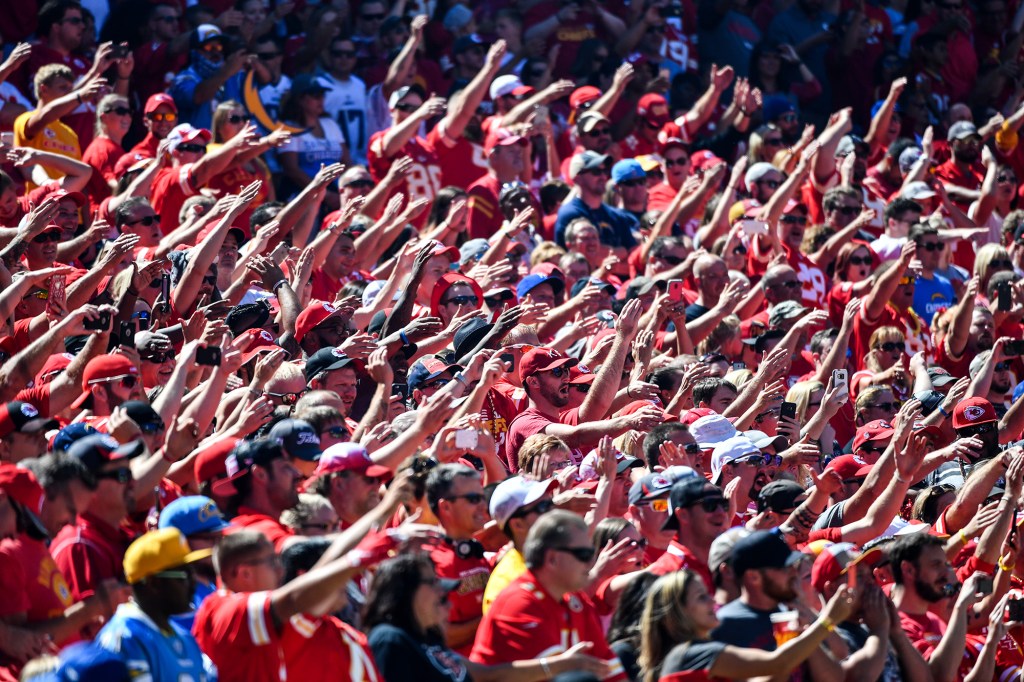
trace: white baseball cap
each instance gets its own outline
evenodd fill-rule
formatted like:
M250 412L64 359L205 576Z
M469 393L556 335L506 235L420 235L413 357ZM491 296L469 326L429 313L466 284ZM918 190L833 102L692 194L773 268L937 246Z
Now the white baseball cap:
M490 99L495 100L503 96L511 94L513 90L523 86L521 79L515 75L509 74L497 77L491 84L489 89Z
M732 423L725 417L719 414L711 414L699 418L690 425L690 432L702 450L711 449L719 443L737 435L738 431Z
M712 483L718 484L723 467L727 464L750 455L761 455L760 450L751 440L741 435L729 438L717 444L714 448L711 459Z
M489 509L492 519L498 524L499 528L504 528L516 511L539 500L550 491L556 482L555 478L542 481L538 481L521 476L516 476L507 479L498 485L494 490L490 498Z

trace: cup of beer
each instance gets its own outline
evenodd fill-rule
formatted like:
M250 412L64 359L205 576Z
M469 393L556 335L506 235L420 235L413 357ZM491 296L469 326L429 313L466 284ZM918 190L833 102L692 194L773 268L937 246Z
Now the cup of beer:
M770 618L777 647L782 645L798 636L802 630L799 621L799 615L797 611L784 611L770 614Z

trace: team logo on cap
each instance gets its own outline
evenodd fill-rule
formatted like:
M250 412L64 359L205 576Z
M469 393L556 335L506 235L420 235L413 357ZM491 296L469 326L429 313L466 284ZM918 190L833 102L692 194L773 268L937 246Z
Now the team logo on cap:
M220 518L222 517L214 502L211 500L200 507L197 511L197 517L200 522L205 522L211 519Z
M336 308L329 303L323 301L322 306L325 311L329 313L333 313L336 312L337 308Z
M657 476L651 479L651 488L666 487L671 486L671 482L666 478L662 476Z
M320 440L315 433L303 431L299 433L296 443L298 445L320 445Z
M974 421L984 416L985 412L984 408L977 406L969 406L964 409L963 414L964 418L968 421Z
M582 364L578 364L576 367L580 372L584 374L588 374L592 373L592 372L587 365Z
M21 413L26 417L30 418L30 419L38 417L39 413L33 405L27 403L23 403L20 408Z
M274 340L273 336L267 331L265 330L260 330L259 335L262 340L273 342Z
M339 358L343 358L347 357L346 353L339 348L332 348L332 355Z

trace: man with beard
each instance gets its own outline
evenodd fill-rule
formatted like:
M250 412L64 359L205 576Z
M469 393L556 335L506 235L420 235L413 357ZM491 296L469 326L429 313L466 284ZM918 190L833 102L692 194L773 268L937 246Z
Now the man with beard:
M391 474L385 466L374 464L365 448L356 443L345 442L333 445L325 449L314 472L312 490L329 500L338 515L341 531L349 528L380 503L380 489L382 478Z
M758 499L758 495L763 487L769 482L765 469L765 459L755 444L746 437L737 436L716 444L711 457L712 483L725 490L732 480L739 479L739 483L735 488L735 506L737 517L732 525L738 525L745 522L750 516L750 504Z
M951 153L951 158L935 169L934 173L943 183L950 198L957 207L966 212L972 202L977 201L981 195L981 188L985 175L985 166L979 161L982 139L975 125L968 121L959 121L950 126L947 135Z
M573 157L567 174L578 189L578 195L567 202L559 209L555 226L555 241L564 246L566 242L566 227L577 218L585 218L599 230L601 242L609 246L631 249L637 244L632 232L637 229L637 219L632 215L603 201L612 163L612 156L602 152L587 150ZM607 128L609 124L605 118L599 125Z
M929 223L917 223L911 228L908 237L916 246L916 255L921 268L917 271L913 304L914 311L923 321L925 325L930 325L932 318L938 310L951 308L956 303L956 295L950 280L936 271L941 265L944 243L940 240L937 228Z
M664 553L648 569L653 575L663 575L686 568L700 575L706 586L714 587L713 580L708 564L708 557L712 543L729 525L728 509L729 503L723 495L721 489L705 480L702 476L693 474L674 481L669 494L668 516L661 530L675 530L675 536Z
M582 456L577 449L584 444L597 442L604 435L616 436L627 430L636 429L645 432L661 421L663 412L652 405L631 414L594 421L586 421L573 425L560 422L560 415L569 405L569 369L579 363L575 358L563 356L558 350L541 347L526 352L518 364L518 373L529 402L528 407L517 415L510 423L506 443L505 460L518 462L519 449L528 437L537 433L544 433L562 438L574 451L574 459L578 462Z
M804 555L791 549L776 531L760 530L738 540L733 548L731 563L733 572L740 589L740 597L725 605L717 613L720 625L712 632L712 639L734 646L756 648L772 652L777 648L770 616L779 611L782 604L798 609L798 567ZM803 670L803 679L841 679L843 674L840 666L824 648L819 648L807 661Z
M142 398L142 388L138 370L131 360L125 355L112 353L97 356L89 361L84 370L82 377L82 395L70 406L75 410L85 408L90 414L82 420L98 429L103 427L113 410L127 401Z
M434 547L430 553L438 578L458 580L460 586L449 594L451 609L445 634L447 644L463 656L470 653L482 615L482 601L490 572L490 564L484 556L484 547L474 537L490 519L480 475L476 470L462 464L450 463L435 467L426 480L426 494L429 505L444 530L445 538Z
M234 448L226 460L227 478L217 481L212 487L217 496L231 496L228 508L238 510L232 521L235 526L260 532L272 542L278 554L294 534L293 530L280 523L279 518L282 512L298 503L297 486L300 476L288 458L280 442L276 440L261 439L253 441L244 441Z
M67 456L82 463L97 483L87 506L79 511L75 524L64 526L51 543L50 550L57 567L63 575L75 600L80 601L97 592L106 578L120 578L123 574L122 561L129 539L120 526L134 506L134 482L129 460L141 454L145 448L140 440L121 445L109 435L95 434L78 439L67 451Z
M951 679L950 671L955 671L964 659L968 616L975 601L977 589L974 576L968 579L959 591L948 623L930 610L945 597L944 588L955 581L945 554L943 540L926 532L921 532L897 537L888 550L891 571L895 582L891 595L899 614L901 628L928 662L929 667L937 679Z

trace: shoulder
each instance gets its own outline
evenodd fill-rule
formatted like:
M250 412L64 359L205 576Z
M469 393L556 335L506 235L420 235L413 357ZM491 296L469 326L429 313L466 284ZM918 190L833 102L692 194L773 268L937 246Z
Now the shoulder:
M374 627L370 632L367 638L370 647L375 650L382 649L391 649L399 647L406 647L411 648L415 647L415 642L409 635L399 628L389 624L381 624Z
M662 674L688 671L709 670L726 645L725 643L716 641L695 641L676 645L666 657L662 667Z

